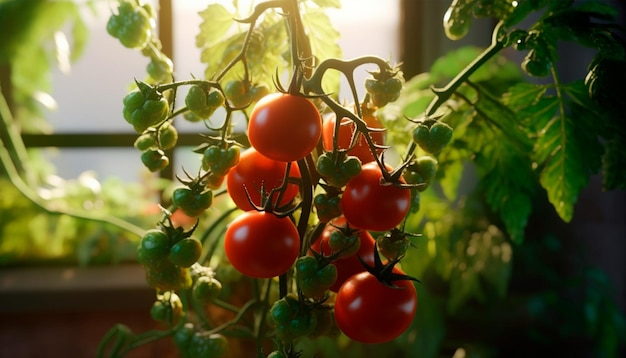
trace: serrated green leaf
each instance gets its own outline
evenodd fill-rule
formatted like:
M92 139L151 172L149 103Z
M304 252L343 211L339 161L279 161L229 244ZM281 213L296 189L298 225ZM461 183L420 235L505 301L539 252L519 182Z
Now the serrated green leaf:
M223 39L223 37L229 30L234 23L233 16L225 7L219 4L210 4L203 10L198 13L202 19L199 28L199 32L196 37L196 47L201 49L213 46L215 44Z
M497 128L507 138L501 138L509 141L512 147L516 147L520 152L525 153L530 149L531 145L526 132L515 112L499 101L499 99L491 95L480 86L476 86L478 93L478 100L473 105L483 119Z
M481 100L475 105L483 109L476 120L476 124L470 128L467 135L471 136L473 140L469 142L470 150L476 153L474 161L479 179L479 186L483 189L487 203L494 212L500 217L509 235L514 242L519 243L523 241L528 218L532 210L532 201L535 179L528 155L532 148L524 132L517 128L515 116L510 112L499 110L495 107L485 111L486 105L489 101Z
M518 112L536 104L540 100L547 90L547 87L525 82L521 82L510 87L507 92L502 97L503 104L513 111Z
M254 38L251 42L247 52L248 63L253 70L251 75L254 82L266 84L271 87L276 73L283 73L287 68L288 64L282 55L289 50L289 46L288 35L281 17L275 14L267 14L258 28L259 36ZM273 46L266 46L269 42Z
M599 170L602 148L597 138L601 129L594 124L596 115L587 108L573 103L571 98L556 98L552 98L552 106L558 106L560 111L546 122L539 130L533 156L540 169L540 183L546 189L549 200L555 208L560 217L568 223L572 218L574 207L580 192L588 184L590 175ZM546 119L541 117L538 122L535 117L535 122L540 124ZM565 107L569 110L566 114Z
M523 241L528 218L532 211L532 203L534 178L531 174L532 170L528 163L528 159L521 156L516 156L505 162L498 161L495 166L496 169L481 177L481 186L485 192L486 201L493 210L498 213L512 241L519 244Z
M307 8L302 15L302 23L309 37L310 44L313 55L319 62L331 58L342 58L342 53L341 47L337 44L341 34L333 25L325 10L318 8ZM339 90L340 76L336 71L326 73L322 81L322 86L325 92L336 96Z

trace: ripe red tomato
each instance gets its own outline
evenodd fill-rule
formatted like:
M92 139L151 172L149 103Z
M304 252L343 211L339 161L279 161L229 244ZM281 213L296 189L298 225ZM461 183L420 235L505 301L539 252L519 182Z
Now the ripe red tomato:
M374 231L384 231L392 229L402 222L409 210L411 202L411 196L410 189L398 187L394 185L381 185L382 171L376 162L371 162L362 166L361 172L350 180L346 186L340 202L343 214L351 225L362 229ZM404 184L404 178L399 179Z
M250 115L248 130L249 143L261 154L271 159L285 162L296 161L303 158L313 150L321 138L322 126L321 117L316 107L306 97L280 93L274 93L264 97L256 103Z
M348 152L348 155L355 156L360 159L362 164L365 164L375 160L374 156L371 151L363 134L359 133L356 141L356 145ZM347 118L342 118L337 139L339 149L349 149L352 136L357 127L352 121ZM327 151L333 151L333 144L334 130L336 118L334 114L326 119L323 124L323 129L322 136L324 149ZM378 118L371 114L364 114L363 118L369 128L385 128ZM369 132L375 144L383 145L385 138L384 132ZM377 150L377 155L381 154L382 150Z
M337 267L337 278L335 282L329 289L334 292L337 292L343 283L349 278L355 274L366 271L366 270L358 258L359 255L369 266L374 266L374 256L375 240L370 233L365 230L360 230L358 234L360 239L360 245L358 250L355 254L345 258L340 258L332 262ZM327 256L331 254L331 249L328 242L332 232L339 230L335 226L341 227L345 225L346 221L344 217L338 217L327 224L319 238L311 245L311 249L321 253Z
M292 266L299 254L300 246L300 238L296 227L288 217L281 218L269 212L247 211L234 219L228 227L224 239L225 254L234 268L245 275L257 278L270 278L283 274Z
M287 164L286 162L281 162L270 159L263 156L253 148L249 148L241 154L238 164L230 170L227 176L227 190L234 203L241 209L245 211L254 210L248 199L248 194L254 205L262 205L261 200L261 187L267 195L273 188L278 188L282 185ZM279 203L279 207L288 203L299 193L299 186L294 183L290 183L285 190ZM292 163L289 173L290 177L297 178L301 177L299 169L296 163ZM275 193L272 202L275 207L278 200L278 193Z
M417 295L416 290L412 282L408 280L400 280L392 282L399 288L392 288L383 284L373 275L366 271L350 277L341 287L337 294L334 309L335 320L338 327L344 334L353 340L364 343L382 343L395 339L409 327L415 315L417 307ZM394 267L394 273L404 274L400 269Z

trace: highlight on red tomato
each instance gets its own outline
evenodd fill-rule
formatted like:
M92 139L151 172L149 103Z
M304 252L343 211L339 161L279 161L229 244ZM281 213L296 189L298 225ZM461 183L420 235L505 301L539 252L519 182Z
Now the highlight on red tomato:
M417 308L417 294L414 284L409 280L402 280L392 281L396 288L390 287L380 282L378 278L366 271L349 278L341 287L337 293L335 302L334 311L335 320L338 327L344 334L353 340L364 343L381 343L390 341L401 335L410 325L415 315ZM399 268L393 268L393 273L404 274Z
M289 270L299 255L300 245L300 238L296 227L288 217L280 217L270 212L248 211L240 215L231 222L226 231L224 238L224 248L226 256L234 268L245 275L257 278L270 278L281 275Z
M227 190L230 196L238 208L245 211L254 210L248 199L248 195L254 205L263 206L261 198L266 196L273 189L277 189L281 187L285 174L287 163L270 159L262 155L253 148L249 148L241 154L238 164L230 170L227 176ZM299 186L295 183L288 183L279 201L278 191L274 194L271 202L273 207L286 205L298 195L299 191ZM299 169L296 163L292 163L290 167L289 174L289 178L300 178L301 176Z
M361 172L349 180L346 186L340 203L343 214L350 224L358 228L374 231L387 231L397 226L403 221L409 210L411 202L411 194L409 188L400 188L392 184L385 185L381 183L382 171L376 162L371 162L362 166ZM400 183L405 183L404 179L400 178Z
M250 143L258 152L267 157L274 160L287 162L296 161L303 158L313 150L321 137L322 129L322 122L320 114L314 104L303 96L279 93L273 93L264 97L256 103L251 113L248 128L248 135Z
M351 140L353 135L356 130L356 126L354 122L347 118L342 118L339 128L337 139L338 149L344 150L350 148ZM376 160L363 134L359 132L355 146L346 154L354 156L360 159L362 164L368 163ZM326 151L333 151L333 145L336 117L334 113L324 120L322 136L324 149ZM363 115L363 119L367 124L367 128L384 128L379 119L371 113L367 113ZM385 140L385 133L381 131L371 131L370 135L374 143L384 146ZM375 155L380 155L383 149L378 149Z
M337 272L337 278L335 282L329 289L333 292L338 292L344 282L353 275L366 271L365 268L358 258L359 257L369 265L374 266L374 260L375 240L369 232L365 230L359 230L358 233L360 241L360 246L356 253L348 257L335 259L332 263L336 266ZM346 222L345 217L338 217L327 224L319 238L311 245L311 249L326 256L331 255L332 251L328 241L332 233L339 230L337 227L345 226Z

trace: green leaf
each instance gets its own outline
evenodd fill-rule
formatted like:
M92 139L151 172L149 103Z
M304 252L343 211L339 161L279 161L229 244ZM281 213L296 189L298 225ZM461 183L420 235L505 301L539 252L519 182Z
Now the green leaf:
M575 83L563 88L562 94L558 96L545 98L547 107L558 108L558 112L552 117L544 116L537 116L530 120L537 125L538 135L534 150L534 159L537 163L540 173L540 183L546 189L549 200L555 208L560 217L568 223L572 218L574 207L580 192L588 184L590 175L594 174L599 168L602 149L598 139L601 128L597 124L597 115L588 107L582 106L574 102L572 97L565 97L566 90L570 90L570 96L576 93L576 86L580 87L581 83ZM548 113L538 108L538 113Z
M338 43L340 34L331 22L325 10L318 8L306 8L302 15L302 23L309 37L310 44L313 55L319 62L331 58L342 58L342 51ZM334 71L326 74L323 79L322 84L324 91L327 93L337 94L339 89L340 75Z
M493 170L489 172L481 178L481 186L485 191L486 200L489 205L500 217L512 241L519 244L523 241L528 218L532 212L532 203L534 178L532 178L530 165L520 165L528 162L528 158L520 156L512 156L506 160L499 160L496 166L497 170Z
M507 93L502 96L503 104L516 113L520 111L525 111L529 106L536 105L545 93L548 87L525 82L521 82L510 87Z
M527 134L516 114L482 89L480 89L478 102L472 104L478 113L477 124L471 127L472 131L467 134L474 139L471 143L470 148L477 153L475 161L480 179L480 185L484 190L487 203L501 218L513 242L522 243L528 216L532 213L532 199L535 191L534 187L535 179L528 155L532 148ZM525 99L534 101L534 97L525 95Z
M202 19L199 28L199 32L196 37L196 47L201 49L213 46L215 44L223 40L223 37L228 31L234 23L232 14L223 6L219 4L209 4L206 9L199 12L199 14Z

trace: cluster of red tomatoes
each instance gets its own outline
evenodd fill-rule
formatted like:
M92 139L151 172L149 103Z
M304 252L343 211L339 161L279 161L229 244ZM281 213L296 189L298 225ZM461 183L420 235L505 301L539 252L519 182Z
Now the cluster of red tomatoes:
M416 312L417 298L415 287L410 280L406 280L399 268L381 264L375 240L370 232L386 232L394 229L403 222L411 206L411 189L384 180L380 162L374 156L381 153L384 142L384 127L371 111L363 111L363 120L367 122L368 133L360 133L352 121L345 118L337 125L333 116L323 121L316 106L307 97L286 93L273 93L257 102L250 115L248 133L251 147L242 152L238 162L226 175L228 193L237 207L244 211L229 224L224 239L225 254L234 268L248 276L258 278L272 278L285 274L295 265L295 276L300 292L307 298L296 311L300 313L319 309L321 300L328 300L328 291L334 292L334 321L341 331L356 341L371 343L385 342L395 338L408 328ZM311 212L317 213L320 229L313 235L307 235L294 223L295 219L305 220L309 217L299 210L302 196L314 198ZM318 162L312 165L306 157L316 157ZM366 140L365 135L370 136L373 146ZM399 175L397 183L405 183ZM305 321L314 321L311 314ZM387 261L393 261L396 257L387 257Z

